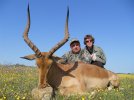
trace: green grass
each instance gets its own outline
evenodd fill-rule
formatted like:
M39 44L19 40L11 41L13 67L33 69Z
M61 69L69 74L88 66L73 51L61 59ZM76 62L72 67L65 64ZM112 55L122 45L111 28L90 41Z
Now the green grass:
M28 100L32 99L31 94L31 90L37 86L38 79L38 75L36 70L37 70L36 68L28 67L16 66L12 67L8 66L9 67L1 66L0 67L0 100L20 100L25 99L23 100Z
M6 66L0 65L0 100L32 100L31 92L33 88L37 87L38 81L38 74L37 69L36 67L32 67L20 66L19 65L15 66L9 66L11 65ZM110 91L104 90L106 91L100 90L98 90L98 93L93 97L91 97L91 94L89 94L81 96L78 95L74 96L66 97L58 95L56 96L57 100L134 100L134 74L119 74L121 83L120 86L122 89L120 90L114 89Z

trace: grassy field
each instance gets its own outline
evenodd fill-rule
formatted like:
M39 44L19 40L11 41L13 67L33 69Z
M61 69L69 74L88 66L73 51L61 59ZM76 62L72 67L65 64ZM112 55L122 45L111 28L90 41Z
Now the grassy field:
M38 77L38 75L37 68L33 67L19 66L20 65L14 66L16 65L9 66L11 65L6 66L0 65L0 100L32 100L31 91L33 88L37 87ZM98 93L93 97L89 94L81 96L77 96L65 97L58 95L56 96L57 100L134 100L134 74L119 74L121 83L120 85L121 89L120 90L116 90L114 89L110 91L104 90L106 91L100 90L98 90Z

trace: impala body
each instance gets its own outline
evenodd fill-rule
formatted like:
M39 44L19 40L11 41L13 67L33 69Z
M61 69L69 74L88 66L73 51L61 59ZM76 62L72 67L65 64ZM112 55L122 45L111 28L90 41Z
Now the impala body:
M54 90L58 89L61 94L66 95L74 93L80 93L88 92L94 89L99 88L106 88L110 86L117 87L119 86L119 83L118 76L114 73L103 68L96 66L97 65L86 64L82 62L77 62L69 64L63 64L57 63L56 59L60 59L60 58L53 56L54 52L57 50L68 41L69 36L68 27L68 23L69 11L68 9L67 15L65 29L65 36L63 40L61 41L54 47L48 52L40 52L40 50L30 41L28 37L28 33L30 26L30 17L29 6L28 9L28 21L27 26L24 32L24 40L35 53L35 54L30 55L23 57L22 58L30 60L36 60L36 63L38 67L39 73L39 88L43 88L47 87L48 83Z

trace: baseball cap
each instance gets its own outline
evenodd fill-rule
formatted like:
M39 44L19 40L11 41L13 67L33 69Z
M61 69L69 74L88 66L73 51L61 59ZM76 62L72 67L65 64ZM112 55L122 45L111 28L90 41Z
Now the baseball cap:
M74 38L75 39L71 39L70 44L70 46L73 42L77 42L80 43L78 39Z

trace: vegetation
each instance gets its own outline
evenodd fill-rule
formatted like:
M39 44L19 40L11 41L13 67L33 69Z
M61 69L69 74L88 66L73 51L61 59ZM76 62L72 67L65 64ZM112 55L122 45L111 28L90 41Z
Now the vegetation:
M37 85L38 79L38 75L37 71L35 67L18 66L15 65L9 66L10 65L6 66L2 66L1 64L0 69L0 100L30 100L32 99L31 94L32 89L36 87Z
M22 65L16 64L18 65L0 65L0 100L32 100L31 92L33 88L37 87L38 81L38 75L37 68L35 67L30 67ZM77 95L75 96L65 97L58 95L56 96L57 100L134 100L134 74L119 74L121 83L120 85L120 89L114 89L110 91L105 90L97 90L97 93L93 96L92 97L90 93L82 96Z

